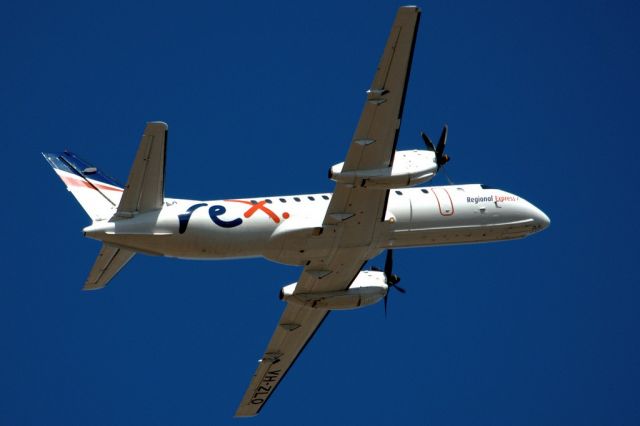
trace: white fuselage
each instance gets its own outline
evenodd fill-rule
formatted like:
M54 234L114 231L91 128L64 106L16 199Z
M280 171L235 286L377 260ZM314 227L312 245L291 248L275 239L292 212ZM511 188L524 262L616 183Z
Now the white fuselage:
M350 236L327 231L332 225L323 224L331 193L247 199L203 201L167 199L162 210L141 214L127 220L96 222L83 230L86 236L144 253L191 259L204 259L262 257L285 264L302 265L314 258L326 256L337 246L339 240L343 246ZM476 184L432 187L404 188L390 191L385 219L378 224L370 235L364 238L360 236L354 244L370 247L369 259L385 249L495 241L521 238L543 229L549 224L549 219L543 212L522 198L498 189L492 189Z

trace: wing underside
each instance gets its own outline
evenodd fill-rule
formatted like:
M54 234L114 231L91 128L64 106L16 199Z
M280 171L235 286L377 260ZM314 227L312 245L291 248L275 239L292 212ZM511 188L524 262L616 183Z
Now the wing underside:
M339 291L349 288L366 261L377 254L375 242L376 231L385 218L388 190L366 188L364 182L360 185L349 185L337 184L323 222L322 230L305 242L310 246L325 248L323 256L309 259L296 285L294 294ZM364 171L377 170L392 166L396 147L420 11L417 7L411 6L399 9L372 84L367 93L367 98L343 166L343 171ZM247 390L236 412L236 417L253 416L259 412L330 311L294 305L288 303Z
M288 304L283 313L272 337L263 356L260 360L257 368L235 414L236 417L244 417L257 415L274 391L327 315L329 311L309 308Z
M381 59L366 99L359 122L353 136L342 170L364 172L392 167L395 152L420 15L419 7L401 7L396 16ZM310 259L304 272L312 272L321 277L338 274L347 275L352 273L354 267L358 268L367 260L378 253L371 249L375 244L376 231L385 219L388 190L365 187L363 182L359 185L345 185L337 183L323 222L322 233L311 237L309 244L318 239L318 245L333 247L325 257ZM317 279L308 279L296 286L296 292L340 290L347 288L357 271L350 277L331 281L333 288Z

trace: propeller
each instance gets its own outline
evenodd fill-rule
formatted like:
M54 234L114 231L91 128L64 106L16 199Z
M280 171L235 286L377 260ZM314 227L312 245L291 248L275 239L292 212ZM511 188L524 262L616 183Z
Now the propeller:
M439 169L447 163L450 159L449 155L444 154L444 150L445 150L448 131L448 127L445 123L437 145L436 147L428 136L423 132L421 132L421 136L426 146L427 150L434 152L436 157L436 161Z
M387 284L389 288L394 288L401 293L406 293L406 290L401 287L397 285L400 281L400 277L392 272L393 264L393 249L387 250L384 268L384 273ZM385 319L387 315L388 290L384 297L384 305Z

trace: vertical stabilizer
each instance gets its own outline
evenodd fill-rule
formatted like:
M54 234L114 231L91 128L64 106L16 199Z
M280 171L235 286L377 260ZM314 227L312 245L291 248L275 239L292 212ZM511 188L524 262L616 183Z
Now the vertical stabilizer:
M66 151L57 153L43 153L44 157L93 221L106 220L112 217L123 193L122 185L102 172L96 167L81 159L71 152Z
M149 122L145 128L127 183L124 187L92 165L82 160L74 154L67 151L60 153L42 153L45 158L94 222L107 220L112 221L125 220L138 214L161 209L164 202L164 188L167 130L168 126L162 122ZM103 288L130 260L135 255L135 251L104 243L85 283L84 290L94 290Z

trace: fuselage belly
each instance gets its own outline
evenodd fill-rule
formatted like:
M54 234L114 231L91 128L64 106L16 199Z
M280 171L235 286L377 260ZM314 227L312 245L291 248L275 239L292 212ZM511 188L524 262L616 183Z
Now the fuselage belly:
M145 213L124 221L98 222L84 229L86 236L145 253L189 259L218 259L263 257L285 264L302 265L312 258L326 256L338 242L338 236L333 236L322 223L330 200L330 194L279 196L251 199L204 201L168 199L160 212ZM390 191L385 219L376 227L371 244L371 257L385 249L497 241L525 237L546 227L550 221L543 212L522 198L499 189L490 189L480 185L453 185L448 186L421 188L406 188Z

